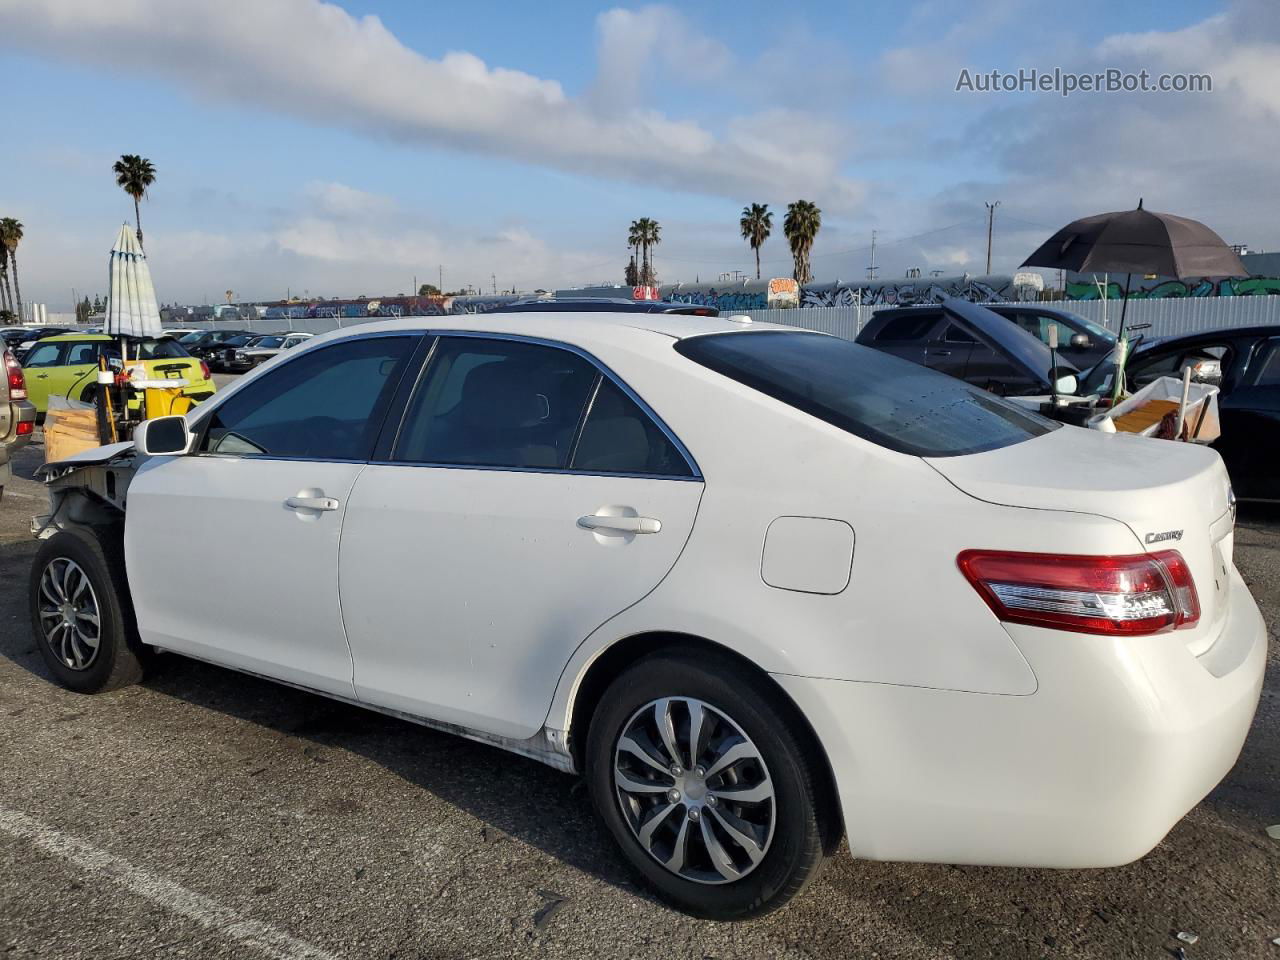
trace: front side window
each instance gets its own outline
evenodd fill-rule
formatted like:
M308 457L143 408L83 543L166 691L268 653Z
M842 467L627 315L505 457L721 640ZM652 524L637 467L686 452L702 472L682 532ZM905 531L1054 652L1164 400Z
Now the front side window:
M62 347L60 343L45 343L38 344L31 348L23 362L23 367L50 367L57 366Z
M1250 380L1252 386L1280 386L1280 337L1263 343L1259 347L1251 365Z
M403 462L517 468L566 469L588 400L596 384L597 370L587 359L569 351L533 343L482 338L442 337L410 402L392 459Z
M992 450L1037 437L1057 428L1058 424L957 379L897 357L846 340L814 333L760 331L703 335L680 340L674 348L688 359L870 442L897 452L926 457L954 456Z
M208 453L320 459L363 460L370 456L385 413L417 338L412 336L354 338L301 355L236 392L212 412L200 449Z

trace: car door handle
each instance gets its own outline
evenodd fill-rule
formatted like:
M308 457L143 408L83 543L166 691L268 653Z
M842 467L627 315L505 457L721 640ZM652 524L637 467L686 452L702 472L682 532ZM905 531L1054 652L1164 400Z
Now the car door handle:
M49 374L42 373L35 376L36 379L47 379Z
M952 352L951 350L932 349L928 351L929 355L934 356L951 356Z
M576 522L579 527L590 530L603 530L615 532L637 534L655 534L661 532L661 523L658 519L645 517L611 516L589 515L580 517Z
M317 496L291 496L284 501L286 506L295 509L307 509L321 511L333 511L339 509L339 501L333 498Z

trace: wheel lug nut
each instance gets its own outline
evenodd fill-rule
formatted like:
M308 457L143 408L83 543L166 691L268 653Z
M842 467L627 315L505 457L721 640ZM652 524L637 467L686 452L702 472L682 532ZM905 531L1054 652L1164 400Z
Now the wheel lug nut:
M671 775L679 777L683 775L684 771L678 764L673 764L670 768Z
M709 806L713 807L717 805L718 801L717 797L714 795L708 795L706 798L705 803Z
M668 797L671 802L674 803L679 801L681 796L679 791L675 789L668 790Z
M700 818L700 811L696 808L691 808L688 812L688 816L690 821L697 822Z
M699 778L704 778L706 774L705 769L701 766L695 767L694 774Z

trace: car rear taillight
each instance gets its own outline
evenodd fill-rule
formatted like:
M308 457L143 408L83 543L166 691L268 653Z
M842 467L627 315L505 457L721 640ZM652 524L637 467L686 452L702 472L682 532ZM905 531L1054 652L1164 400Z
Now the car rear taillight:
M10 396L10 400L23 400L27 398L27 391L22 367L10 351L4 350L4 361Z
M27 421L19 421L16 425L16 436L32 435L34 431L34 426L33 422Z
M1122 556L1061 555L968 549L957 557L959 568L1001 621L1093 634L1118 635L1145 635L1194 625L1200 617L1198 598L1190 571L1177 550Z
M202 376L206 380L211 378L211 372L208 363L201 359L200 365Z

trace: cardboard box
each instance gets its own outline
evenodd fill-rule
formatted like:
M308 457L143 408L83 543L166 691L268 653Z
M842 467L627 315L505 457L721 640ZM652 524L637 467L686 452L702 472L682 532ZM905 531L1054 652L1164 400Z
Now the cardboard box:
M58 461L80 452L100 446L97 424L97 413L93 408L81 409L57 408L51 407L47 412L44 430L46 462Z

